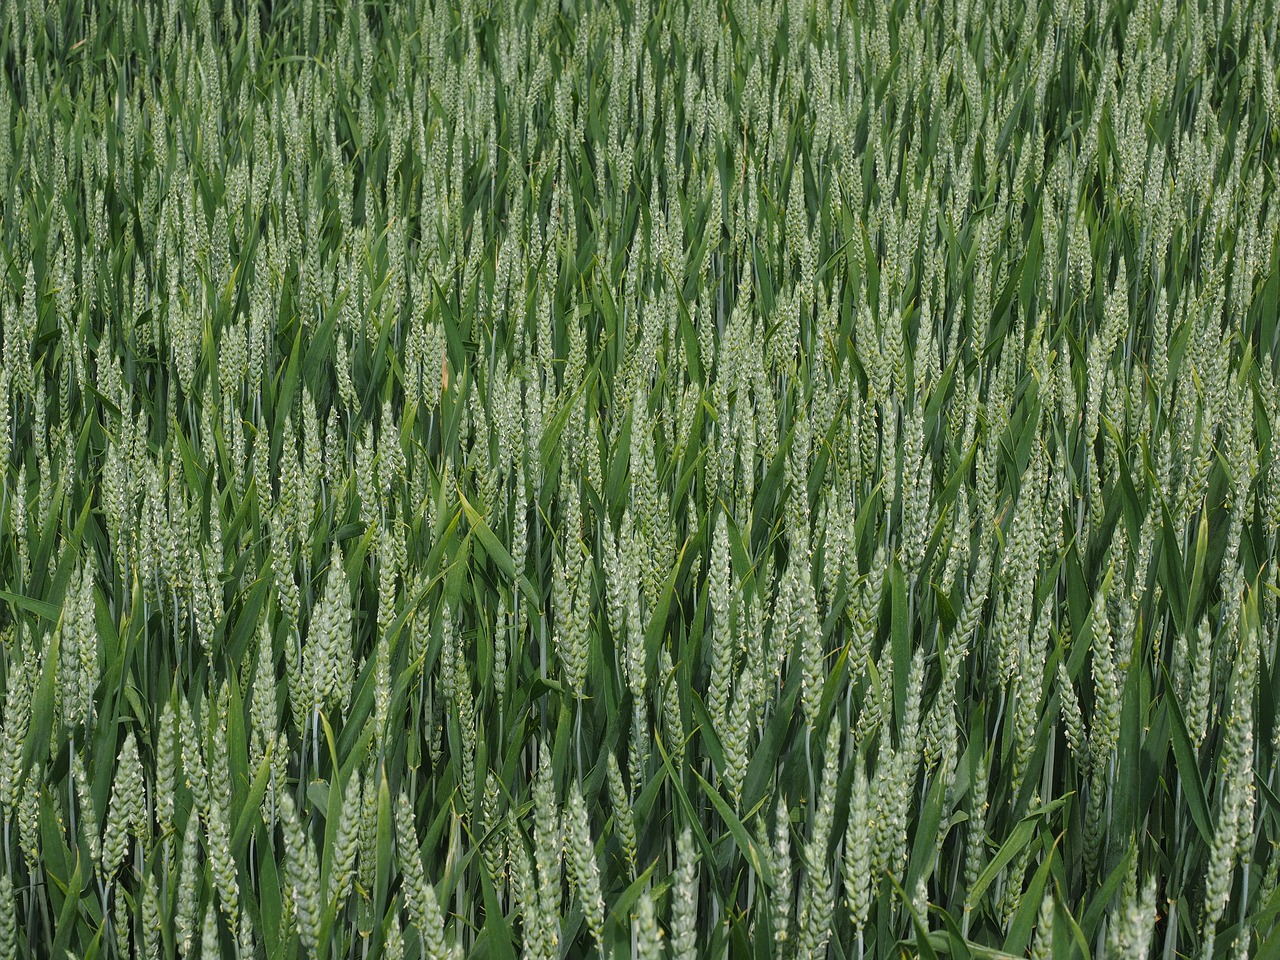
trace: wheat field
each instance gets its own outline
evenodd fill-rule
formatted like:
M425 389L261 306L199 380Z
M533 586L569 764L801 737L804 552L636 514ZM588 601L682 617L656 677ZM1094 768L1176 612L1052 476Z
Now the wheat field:
M874 958L1280 958L1280 192L1280 62L1276 0L889 0L361 0L0 1L0 958L867 960Z

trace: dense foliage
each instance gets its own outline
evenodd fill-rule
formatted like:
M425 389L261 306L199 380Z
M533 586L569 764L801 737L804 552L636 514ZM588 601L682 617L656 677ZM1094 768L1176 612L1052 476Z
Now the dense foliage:
M1277 539L1280 522L1280 112L1275 0L824 2L785 0L289 2L0 0L0 630L2 634L0 954L6 957L693 958L1280 956L1280 688Z

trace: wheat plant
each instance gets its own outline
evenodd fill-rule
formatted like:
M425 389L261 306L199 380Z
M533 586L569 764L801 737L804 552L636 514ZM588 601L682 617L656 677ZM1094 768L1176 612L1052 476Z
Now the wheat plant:
M772 960L1280 957L1280 13L1274 0L939 0L405 0L0 1L0 957L159 960L709 958Z

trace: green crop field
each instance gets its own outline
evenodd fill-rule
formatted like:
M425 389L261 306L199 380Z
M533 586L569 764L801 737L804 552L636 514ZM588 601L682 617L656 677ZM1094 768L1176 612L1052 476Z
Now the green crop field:
M1280 958L1280 3L1275 0L403 0L0 0L0 958L887 960L901 958Z

